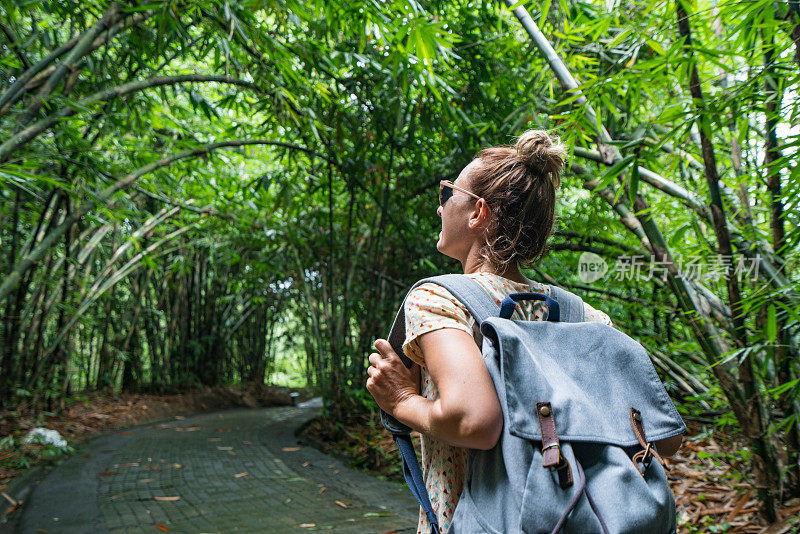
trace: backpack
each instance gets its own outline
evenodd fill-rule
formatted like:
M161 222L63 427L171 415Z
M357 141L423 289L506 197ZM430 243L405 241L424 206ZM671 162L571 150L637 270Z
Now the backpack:
M428 281L443 286L465 305L479 326L482 337L482 355L498 395L503 415L503 430L497 445L491 450L469 450L464 487L448 532L531 533L621 533L625 532L676 533L676 504L665 475L666 465L653 446L653 442L684 433L686 428L653 368L646 350L623 332L600 322L584 322L583 301L576 295L551 284L549 296L539 293L514 293L503 298L499 311L495 301L477 282L465 275L443 275L420 280L410 290ZM410 428L382 412L382 423L392 433L401 453L405 479L427 516L433 533L438 534L439 528L410 439ZM549 311L545 321L525 321L510 319L518 301L533 299L545 301ZM396 315L388 341L407 366L413 363L401 352L405 336L404 302Z

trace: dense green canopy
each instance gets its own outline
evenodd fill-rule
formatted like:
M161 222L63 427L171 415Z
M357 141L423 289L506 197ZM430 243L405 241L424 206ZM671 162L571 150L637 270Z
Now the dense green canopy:
M191 384L288 379L319 388L335 411L364 401L365 360L375 338L385 336L393 313L413 280L461 267L436 252L438 181L453 178L481 147L509 142L526 128L544 128L562 137L570 152L550 255L528 276L574 289L652 351L655 364L685 412L711 409L732 414L748 441L760 494L769 516L776 500L800 492L798 404L798 214L800 172L795 162L800 136L800 8L796 1L650 0L503 2L254 1L30 2L0 1L0 310L0 403L57 406L74 388L179 389ZM579 270L590 263L610 270L595 281Z

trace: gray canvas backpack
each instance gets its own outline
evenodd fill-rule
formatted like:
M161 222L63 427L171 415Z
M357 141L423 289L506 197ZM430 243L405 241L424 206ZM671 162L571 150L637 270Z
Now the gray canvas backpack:
M411 289L429 281L443 286L465 305L481 329L483 358L495 386L503 413L503 431L497 444L492 450L469 450L464 488L448 533L534 533L671 533L676 531L676 506L665 475L664 464L652 442L684 433L686 428L658 377L643 346L620 331L599 322L585 322L581 297L552 285L549 294L517 293L505 297L499 310L494 300L477 282L464 275L444 275L420 280ZM409 435L410 429L384 412L381 421L394 436L401 453L406 480L426 514L435 534L439 529ZM523 321L510 319L518 301L528 299L545 300L549 313L545 321ZM404 301L394 321L388 341L407 366L412 364L401 351L405 335Z

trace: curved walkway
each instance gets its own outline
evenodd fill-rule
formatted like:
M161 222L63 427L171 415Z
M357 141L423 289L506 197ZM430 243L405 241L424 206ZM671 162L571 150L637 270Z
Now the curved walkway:
M85 444L79 452L44 478L27 498L18 525L19 533L115 533L164 532L205 533L250 532L276 533L324 530L336 532L415 532L418 506L405 487L350 470L340 462L310 447L298 445L293 431L314 414L314 408L271 408L235 410L207 414L165 423L151 424L101 436Z

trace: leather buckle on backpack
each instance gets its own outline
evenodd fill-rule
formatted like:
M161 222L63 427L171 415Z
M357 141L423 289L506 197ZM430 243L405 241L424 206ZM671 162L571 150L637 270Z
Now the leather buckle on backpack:
M630 409L630 420L635 434L639 442L643 449L635 454L631 458L642 476L644 476L644 472L649 466L653 457L663 466L665 470L669 470L667 464L648 440L645 435L643 424L643 419L641 413L632 407ZM639 470L638 463L642 463L644 470Z
M643 465L644 465L649 468L650 461L651 461L653 457L651 447L652 449L652 443L648 442L643 454L642 461ZM650 458L648 458L648 454L650 454Z
M633 455L632 460L637 469L643 477L651 462L653 458L656 458L655 452L652 448L652 443L648 442L644 450L639 451ZM638 464L641 463L643 469L639 469Z
M542 453L544 453L544 451L554 448L559 448L559 455L560 453L560 446L558 442L556 442L542 448Z

